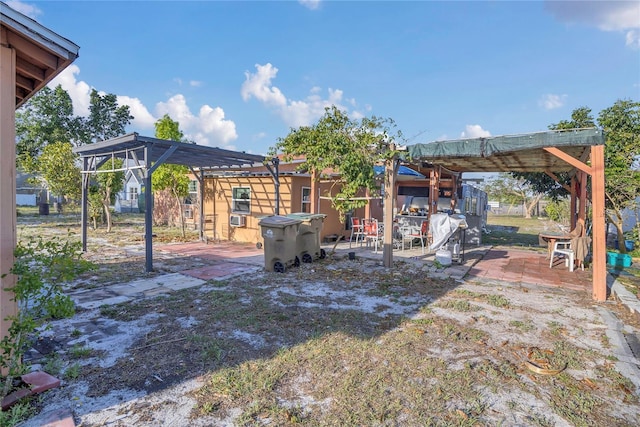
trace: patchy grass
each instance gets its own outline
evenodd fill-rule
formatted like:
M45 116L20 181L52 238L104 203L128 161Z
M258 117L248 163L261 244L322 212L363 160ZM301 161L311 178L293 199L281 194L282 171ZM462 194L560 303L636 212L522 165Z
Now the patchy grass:
M482 235L483 244L498 246L517 246L524 247L539 248L539 242L538 235L544 231L558 231L559 229L557 225L551 221L544 219L533 218L527 219L520 216L496 215L488 214L486 227L491 233Z
M633 383L615 370L615 358L589 296L563 290L531 289L525 293L515 287L435 279L412 263L398 262L389 270L370 260L350 261L329 258L279 274L260 272L166 295L100 308L94 315L115 321L122 330L148 315L148 329L139 335L112 367L100 368L101 353L86 352L84 345L68 349L50 362L71 385L80 380L91 398L109 395L113 390L158 391L197 377L203 384L190 393L197 403L189 415L197 425L305 425L316 426L369 425L426 425L451 426L502 425L634 425L640 415L640 407ZM139 217L121 217L113 236L96 231L91 240L101 250L100 270L82 278L75 287L92 287L144 277L142 258L136 260L117 239L139 244L141 236ZM117 408L130 425L153 425L153 405L139 403ZM191 259L161 259L154 274L177 271L193 264ZM556 375L540 375L527 368L527 360L552 368L566 368ZM40 229L63 234L74 224L60 220ZM88 331L69 328L67 334L77 339ZM156 227L153 232L174 239L176 230L164 232ZM35 232L24 226L23 233Z

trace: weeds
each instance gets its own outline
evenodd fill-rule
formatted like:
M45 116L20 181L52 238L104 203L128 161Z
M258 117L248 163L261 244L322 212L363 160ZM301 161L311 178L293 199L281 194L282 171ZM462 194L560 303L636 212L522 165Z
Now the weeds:
M499 308L507 308L511 305L508 299L500 295L493 295L493 294L487 296L487 301L492 305Z
M69 350L69 354L71 358L76 359L86 358L90 356L92 353L92 351L90 347L85 346L81 344L76 344Z
M534 324L529 320L523 321L518 320L514 320L509 322L509 325L514 327L522 331L523 332L528 332L534 330L535 328Z
M476 311L481 310L481 307L474 305L470 304L467 300L448 300L438 304L439 307L446 309L451 309L462 312Z
M9 427L16 426L26 420L32 415L34 411L32 407L27 403L17 403L5 411L0 411L0 426L5 427Z
M64 376L66 380L73 380L78 378L80 374L81 368L79 364L77 363L75 363L71 365L65 370Z

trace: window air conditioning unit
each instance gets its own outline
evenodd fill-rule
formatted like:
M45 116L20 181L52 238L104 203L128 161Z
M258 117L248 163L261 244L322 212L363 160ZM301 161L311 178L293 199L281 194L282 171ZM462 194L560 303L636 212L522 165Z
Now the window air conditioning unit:
M184 217L187 219L193 219L193 211L190 209L185 209L184 213Z
M233 227L244 227L246 224L246 217L241 215L230 215L230 225Z

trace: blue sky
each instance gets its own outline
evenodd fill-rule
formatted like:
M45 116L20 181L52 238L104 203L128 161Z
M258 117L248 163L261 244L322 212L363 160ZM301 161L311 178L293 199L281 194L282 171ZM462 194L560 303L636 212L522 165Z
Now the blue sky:
M186 136L200 144L263 154L293 127L315 123L326 107L335 103L355 118L373 115L393 119L409 144L445 139L523 133L546 130L548 125L570 117L572 110L586 105L595 114L622 98L640 101L640 2L523 1L388 1L288 1L124 1L6 1L11 6L80 46L80 57L52 82L61 85L71 94L76 114L87 115L90 89L118 95L119 102L129 105L134 119L128 130L153 137L155 121L165 113L177 120Z

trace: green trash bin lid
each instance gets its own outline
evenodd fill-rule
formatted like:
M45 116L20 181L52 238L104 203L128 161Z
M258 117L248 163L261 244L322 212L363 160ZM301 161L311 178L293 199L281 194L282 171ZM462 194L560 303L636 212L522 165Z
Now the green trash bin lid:
M297 225L302 222L300 219L290 218L286 216L272 215L274 216L269 216L262 218L259 222L260 226L276 228L283 228L288 226Z
M326 218L327 214L321 214L301 213L294 213L286 215L286 217L297 219L303 221L310 221L316 219L322 219Z

